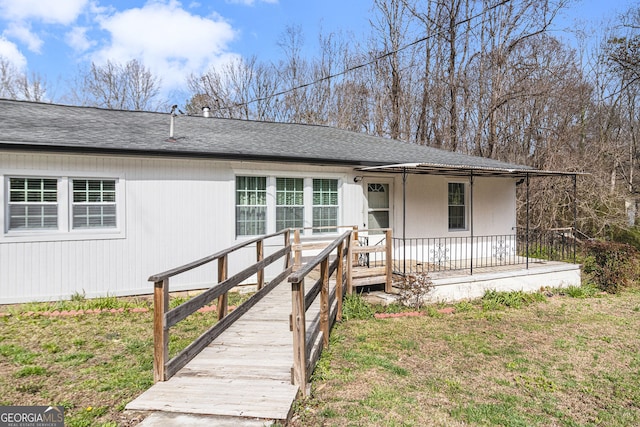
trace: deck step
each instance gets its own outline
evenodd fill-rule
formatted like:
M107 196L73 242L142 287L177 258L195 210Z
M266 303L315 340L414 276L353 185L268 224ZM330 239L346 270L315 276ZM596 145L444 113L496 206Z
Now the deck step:
M385 284L386 282L386 274L381 276L362 277L356 279L354 278L352 283L354 287L364 286L368 286L380 284Z

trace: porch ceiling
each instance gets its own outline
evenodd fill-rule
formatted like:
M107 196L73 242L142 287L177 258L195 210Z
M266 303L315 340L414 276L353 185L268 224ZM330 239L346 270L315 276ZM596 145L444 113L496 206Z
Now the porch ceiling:
M357 171L366 172L372 172L418 174L443 175L454 176L468 176L472 174L475 176L497 176L517 178L532 177L561 176L567 176L588 175L587 173L581 172L573 172L545 171L523 167L522 169L508 169L452 165L421 163L405 163L401 164L392 164L368 167L356 168Z

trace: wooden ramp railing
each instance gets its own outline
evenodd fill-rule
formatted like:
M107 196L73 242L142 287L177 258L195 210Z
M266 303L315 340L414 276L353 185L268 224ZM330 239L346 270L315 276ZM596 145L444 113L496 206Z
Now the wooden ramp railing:
M193 262L150 277L149 281L154 282L154 382L166 381L190 361L243 314L277 285L285 280L292 273L290 234L289 229L280 232L245 241L217 253ZM216 298L218 299L218 322L200 336L172 359L168 361L169 351L168 346L170 328L186 318ZM204 292L169 311L169 279L173 277L217 260L217 283ZM227 305L227 294L232 288L255 275L257 279L257 292L232 312L228 314ZM230 254L255 245L256 263L228 278L228 258ZM265 286L264 281L264 269L271 264L284 257L284 266L281 272ZM281 249L264 258L264 241L282 236L284 241Z
M276 286L287 278L292 287L292 313L290 319L290 328L293 333L294 361L292 372L292 382L306 392L306 385L323 348L328 347L330 330L334 322L341 320L343 294L352 292L352 282L354 263L359 254L384 254L383 276L386 284L385 290L390 290L392 269L391 229L377 230L384 232L384 244L368 246L357 245L355 239L357 227L332 227L349 229L332 242L301 242L299 229L290 229L244 241L224 250L204 258L150 277L149 281L154 282L154 382L166 381L190 361L225 330ZM169 360L169 334L172 327L215 299L218 299L218 322L201 335L178 354ZM217 261L217 283L202 293L170 310L169 305L170 278ZM227 292L252 277L256 278L257 292L232 312L227 311ZM255 246L256 262L228 278L229 254ZM265 286L265 268L280 259L284 259L284 265L281 271ZM268 256L264 257L265 241L282 236L283 246ZM320 294L320 311L307 326L307 311ZM309 263L302 265L302 250L321 250ZM306 292L304 284L311 272L319 269L319 278ZM291 241L292 230L294 234L293 245ZM336 284L331 288L330 279Z
M290 319L290 328L293 333L293 358L292 380L293 384L298 385L303 395L307 396L307 385L308 381L322 350L328 347L330 330L334 322L341 320L343 289L343 285L347 277L345 266L350 267L352 258L351 247L351 240L352 230L345 232L338 238L328 245L323 251L288 277L292 290L292 311ZM307 312L318 295L320 293L320 307L319 316L315 318L307 331ZM305 292L305 279L318 266L320 271L320 277L309 290ZM335 286L330 291L330 279L333 275ZM335 250L335 259L330 263L331 257Z
M347 293L351 294L354 286L360 286L376 284L383 280L385 284L385 292L389 293L392 289L393 273L393 241L391 229L377 229L359 230L355 227L352 239L351 251L353 255L353 262L357 267L353 268L349 278L347 289ZM362 233L380 233L368 236L366 244L360 244L359 236ZM365 255L367 260L367 266L360 266L359 260L360 255ZM374 236L380 239L376 244L371 244L371 240Z

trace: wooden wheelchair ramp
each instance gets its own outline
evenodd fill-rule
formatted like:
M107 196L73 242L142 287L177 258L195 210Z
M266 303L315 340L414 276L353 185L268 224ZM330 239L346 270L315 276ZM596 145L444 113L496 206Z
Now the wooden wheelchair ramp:
M289 318L291 303L291 285L285 281L277 286L172 377L167 381L155 383L152 387L126 406L126 410L145 411L154 411L140 426L194 425L221 426L261 426L272 420L284 422L289 418L292 406L298 392L298 385L291 385L291 369L293 362L293 352L292 335L289 328Z
M354 255L351 251L352 230L347 231L328 244L320 253L304 264L300 262L305 245L300 243L299 230L295 230L295 244L291 244L289 230L255 238L188 264L150 277L154 287L154 385L125 407L130 411L147 411L152 413L139 425L146 426L262 426L278 422L285 425L291 416L293 403L298 395L308 395L310 377L323 349L328 348L331 325L340 320L345 282L347 291L351 291L351 268ZM168 346L171 327L214 299L218 300L218 322L169 361ZM218 282L209 289L174 308L168 308L170 278L202 266L209 266L217 262ZM232 312L227 311L227 292L250 277L257 278L257 292ZM237 254L245 258L248 249L256 255L256 262L232 276L228 275L228 255ZM264 268L279 260L285 261L279 274L267 284L264 279ZM282 247L264 242L283 238ZM291 260L292 247L295 254L295 273ZM265 256L265 247L270 248L270 255ZM364 247L362 251L379 251Z

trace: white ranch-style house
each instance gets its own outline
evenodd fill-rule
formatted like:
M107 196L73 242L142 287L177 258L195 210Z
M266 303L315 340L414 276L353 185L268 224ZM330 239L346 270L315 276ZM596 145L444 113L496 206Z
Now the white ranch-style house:
M531 177L563 174L533 170L529 167L435 149L323 126L263 122L146 112L120 111L0 99L0 225L0 304L65 299L80 293L88 297L150 294L149 275L198 259L252 237L289 228L303 229L302 240L328 239L339 234L338 226L356 226L360 229L392 229L394 270L406 273L421 270L433 272L436 298L455 299L479 296L488 288L536 289L542 286L580 285L580 273L577 265L551 262L541 265L523 254L523 239L516 231L516 187ZM172 283L172 290L192 290L211 286L211 272L194 270ZM359 234L372 242L384 235L373 232ZM437 276L443 271L451 270L465 274ZM504 271L498 268L514 264L518 267Z

